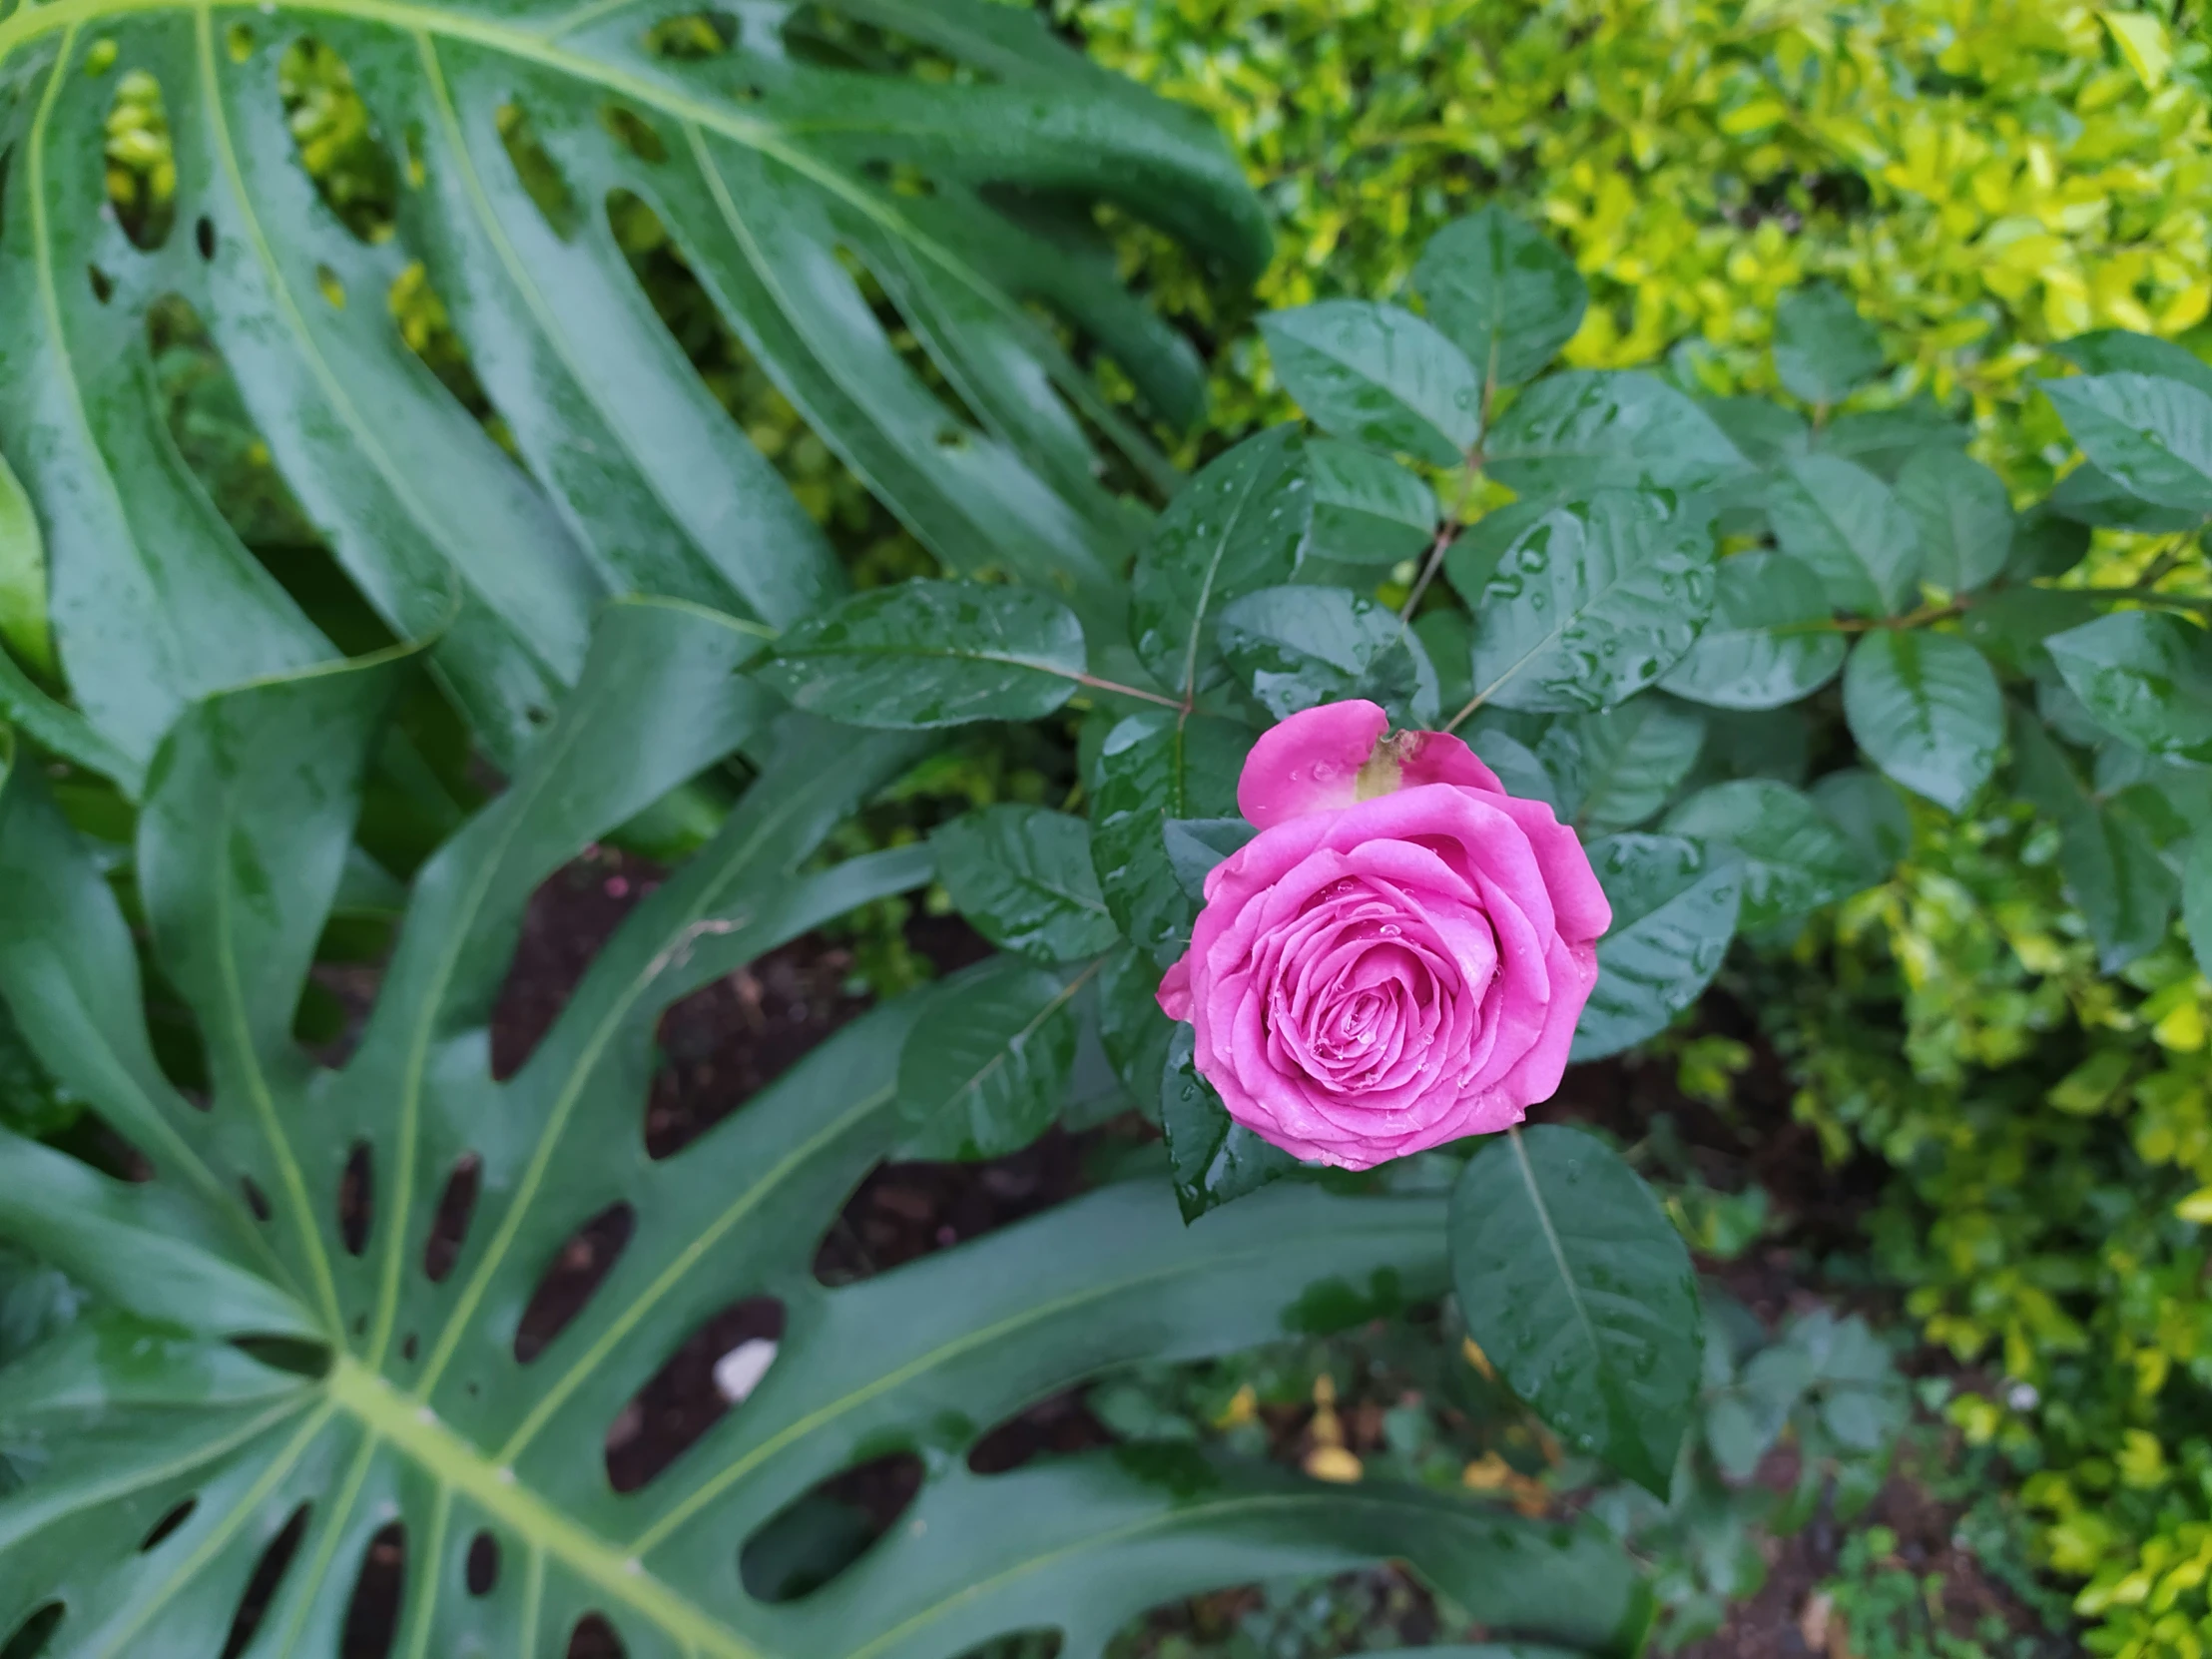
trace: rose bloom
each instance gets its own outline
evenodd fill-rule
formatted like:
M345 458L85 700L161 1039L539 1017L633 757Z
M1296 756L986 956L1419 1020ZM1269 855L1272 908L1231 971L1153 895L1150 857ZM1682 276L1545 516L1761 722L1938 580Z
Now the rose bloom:
M1385 737L1388 717L1374 703L1354 700L1308 710L1272 728L1250 752L1238 789L1239 810L1261 832L1209 873L1189 952L1165 974L1158 1000L1169 1017L1194 1023L1196 1063L1236 1121L1302 1159L1359 1170L1464 1136L1507 1129L1558 1088L1579 1015L1596 979L1595 942L1610 925L1611 909L1578 838L1544 803L1514 798L1458 738L1424 731Z

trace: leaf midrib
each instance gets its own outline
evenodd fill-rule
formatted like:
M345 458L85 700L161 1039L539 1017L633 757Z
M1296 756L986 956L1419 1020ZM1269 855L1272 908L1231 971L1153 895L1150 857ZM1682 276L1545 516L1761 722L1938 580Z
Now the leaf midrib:
M445 1487L461 1492L534 1546L534 1553L549 1554L612 1598L638 1611L696 1654L723 1659L765 1659L763 1652L733 1635L725 1625L643 1567L641 1563L553 1507L436 1417L396 1391L383 1377L348 1356L337 1356L326 1383L330 1399L360 1421L367 1431L428 1472Z

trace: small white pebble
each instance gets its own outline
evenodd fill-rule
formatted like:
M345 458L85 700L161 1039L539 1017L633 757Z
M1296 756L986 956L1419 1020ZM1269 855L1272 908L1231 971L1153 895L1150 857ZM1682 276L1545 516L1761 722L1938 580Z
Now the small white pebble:
M731 1404L741 1403L756 1389L776 1360L779 1350L778 1342L764 1339L754 1339L743 1343L722 1357L715 1366L713 1375L718 1391Z

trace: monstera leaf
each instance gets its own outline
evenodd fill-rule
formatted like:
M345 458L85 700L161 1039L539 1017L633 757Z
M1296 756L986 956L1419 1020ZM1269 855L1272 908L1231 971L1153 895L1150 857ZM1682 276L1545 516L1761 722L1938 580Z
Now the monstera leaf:
M578 688L506 791L424 865L358 1044L331 1068L293 1040L293 1013L348 850L366 756L408 663L403 653L253 685L192 705L155 755L134 860L152 954L197 1026L208 1088L188 1098L155 1061L126 913L32 767L17 767L0 795L0 990L39 1057L137 1151L135 1182L28 1139L0 1136L0 1245L29 1250L81 1288L88 1310L0 1373L0 1443L19 1483L0 1500L0 1639L37 1620L50 1657L238 1653L335 1659L372 1540L402 1530L394 1653L562 1655L585 1618L604 1619L632 1659L947 1659L1006 1632L1054 1628L1086 1659L1137 1609L1205 1586L1403 1557L1492 1628L1592 1652L1633 1648L1648 1600L1621 1550L1588 1523L1533 1523L1471 1499L1365 1484L1348 1490L1159 1446L974 1473L964 1454L993 1423L1108 1367L1213 1354L1443 1289L1441 1205L1283 1187L1185 1229L1165 1180L1129 1179L1006 1230L839 1289L819 1282L812 1260L849 1190L914 1131L899 1101L899 1054L920 1002L889 1003L853 1022L689 1146L655 1159L642 1135L656 1024L668 1004L852 904L927 880L928 854L900 848L809 872L825 833L919 754L917 737L825 728L734 673L758 643L726 618L665 601L618 604L597 631ZM714 841L631 911L520 1069L494 1079L486 1027L533 888L593 837L737 747L760 772ZM654 1478L618 1492L606 1462L610 1424L717 1310L759 1296L784 1304L781 1349L751 1393ZM921 1492L891 1531L808 1594L750 1588L739 1561L830 1476L901 1448L923 1459ZM517 1357L525 1307L582 1226L620 1206L633 1229L609 1273L542 1349ZM459 1170L475 1171L474 1206L450 1203Z
M359 0L225 7L112 0L61 7L0 1L0 449L34 506L44 549L9 546L3 564L43 558L60 669L95 729L141 764L190 698L334 656L318 627L219 517L169 438L149 367L149 313L163 300L188 302L229 367L277 468L353 584L399 639L444 632L432 665L495 759L510 768L582 664L593 609L608 593L672 595L783 627L840 587L827 544L773 468L717 404L629 269L608 217L618 194L650 204L729 328L833 451L955 572L988 567L1052 585L1111 613L1131 523L1083 423L1159 481L1167 465L1076 364L1056 325L1123 366L1158 414L1184 420L1197 410L1204 376L1192 350L1117 282L1110 251L1075 203L1114 200L1250 275L1267 256L1261 211L1209 126L1088 65L1028 14L983 0L788 0L678 20L657 0ZM309 37L348 65L394 183L394 235L363 242L317 193L288 128L278 69L288 49ZM123 223L107 201L110 113L125 78L158 85L176 170L167 228ZM512 458L407 348L387 296L419 265L466 346ZM680 56L652 45L654 28L685 21L715 48ZM896 348L908 334L928 363L918 372Z

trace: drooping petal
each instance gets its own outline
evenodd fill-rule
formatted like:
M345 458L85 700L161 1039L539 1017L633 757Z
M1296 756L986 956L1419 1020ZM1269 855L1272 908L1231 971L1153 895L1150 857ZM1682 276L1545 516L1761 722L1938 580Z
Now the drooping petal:
M1359 775L1388 728L1388 717L1381 707L1364 699L1324 705L1296 714L1263 734L1248 755L1238 788L1238 809L1249 822L1263 830L1308 815L1350 807L1357 798Z

